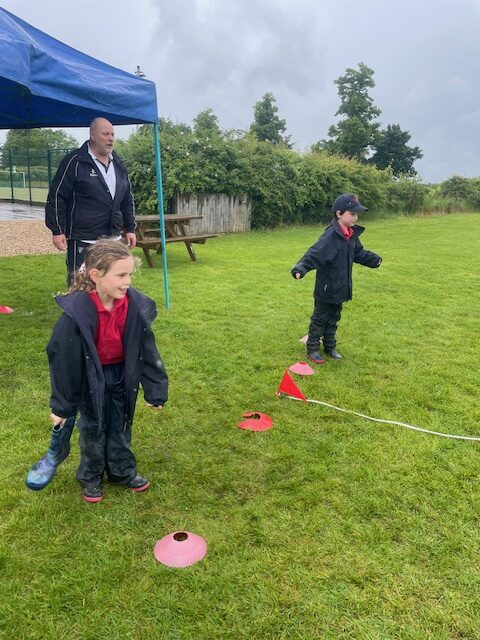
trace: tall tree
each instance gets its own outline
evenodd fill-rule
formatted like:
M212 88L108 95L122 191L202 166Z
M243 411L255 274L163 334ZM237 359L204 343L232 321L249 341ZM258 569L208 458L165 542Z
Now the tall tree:
M261 100L257 101L254 107L254 120L250 128L250 132L259 140L273 143L274 144L283 144L290 147L290 136L285 136L286 126L286 120L278 118L278 108L273 94L268 92L263 96Z
M78 143L76 139L62 130L55 130L46 128L44 129L16 129L10 130L7 134L5 142L2 147L1 158L3 167L9 164L9 151L18 157L26 157L28 151L31 157L40 156L46 156L47 150L65 150L77 147Z
M374 71L363 63L358 63L358 69L347 68L345 74L339 77L335 82L338 87L338 94L340 98L340 105L335 115L346 116L328 129L329 140L323 140L314 147L322 148L332 153L341 154L362 161L366 160L374 144L379 125L376 121L381 112L374 104L368 93L368 89L373 88L375 84L373 77Z
M416 175L416 171L413 166L414 162L424 156L419 147L411 147L407 144L411 138L410 134L406 131L402 131L398 124L393 125L388 125L386 129L381 130L377 134L375 145L375 152L369 161L381 169L390 167L393 174L397 176L401 174Z
M193 122L194 126L193 127L194 133L198 136L206 137L213 136L219 137L221 133L217 117L211 108L207 108L197 115Z

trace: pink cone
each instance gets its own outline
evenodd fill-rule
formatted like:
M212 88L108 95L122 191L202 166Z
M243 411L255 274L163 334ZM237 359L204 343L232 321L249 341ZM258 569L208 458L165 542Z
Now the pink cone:
M273 422L272 418L268 415L263 413L257 412L250 412L242 415L242 417L246 419L236 425L243 429L259 432L257 431L265 431L273 427Z
M300 375L312 375L316 372L314 370L308 363L304 362L297 362L289 367L289 370L294 373Z
M308 339L308 335L303 336L305 337L300 338L300 340L299 341L305 344L306 344L306 343Z
M179 531L170 534L157 541L154 548L154 554L156 559L163 564L170 567L179 568L183 568L192 565L204 558L207 552L207 544L203 538L191 532Z
M13 313L13 309L7 306L0 306L0 314L8 314Z

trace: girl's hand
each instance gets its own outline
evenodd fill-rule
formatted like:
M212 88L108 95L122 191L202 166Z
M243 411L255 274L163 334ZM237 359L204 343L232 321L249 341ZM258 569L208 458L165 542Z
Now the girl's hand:
M51 412L50 417L53 423L53 426L55 426L59 424L63 427L64 426L66 422L66 418L63 418L58 416Z
M148 403L146 403L148 407L153 408L160 411L161 409L162 411L163 407L162 405L154 405L147 402Z

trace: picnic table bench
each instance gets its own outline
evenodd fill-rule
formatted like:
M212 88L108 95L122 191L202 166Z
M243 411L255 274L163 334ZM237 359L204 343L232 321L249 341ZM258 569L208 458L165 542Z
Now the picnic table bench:
M184 242L192 261L198 260L191 244L204 244L208 238L218 237L217 233L188 233L188 226L191 220L202 219L202 215L178 214L164 214L166 243L175 242ZM153 269L154 265L150 254L150 250L155 250L157 254L162 252L162 245L160 231L160 219L159 215L153 214L148 215L136 215L137 226L136 230L137 240L137 247L142 249L149 267Z

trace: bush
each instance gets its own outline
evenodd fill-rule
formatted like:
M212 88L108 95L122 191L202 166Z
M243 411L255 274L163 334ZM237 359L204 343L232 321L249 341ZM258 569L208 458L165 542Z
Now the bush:
M165 205L177 192L186 194L207 193L248 194L252 199L251 228L274 227L281 224L303 223L327 221L331 217L330 206L339 194L349 192L356 194L370 210L386 215L398 212L413 214L429 204L429 190L418 178L393 176L390 170L380 170L373 165L315 150L302 155L285 145L262 141L249 134L232 134L222 132L216 126L202 127L197 121L195 129L163 119L160 124L163 182ZM138 210L145 214L157 210L157 196L152 127L143 126L125 142L119 141L116 147L128 167ZM456 183L456 194L462 186L462 198L468 192L470 202L480 204L480 180L463 182ZM436 196L445 202L450 197L442 193Z

